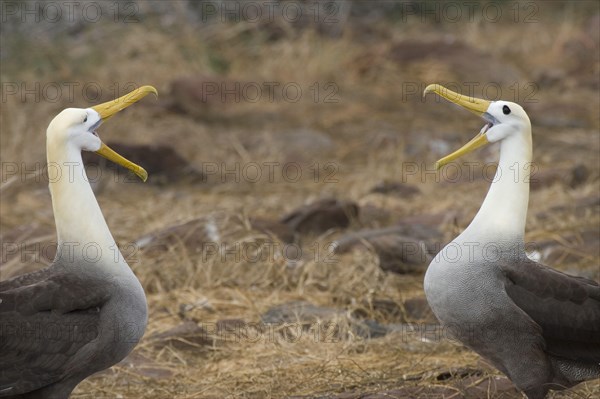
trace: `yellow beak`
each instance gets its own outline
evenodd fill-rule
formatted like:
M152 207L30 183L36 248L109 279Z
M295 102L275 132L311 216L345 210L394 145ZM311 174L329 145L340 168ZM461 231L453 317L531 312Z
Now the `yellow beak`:
M485 134L480 133L462 147L454 152L442 158L435 163L435 168L438 169L458 158L475 150L476 149L488 144L488 140Z
M123 157L106 145L107 144L102 143L101 148L97 151L95 153L130 170L136 174L143 182L146 182L148 175L147 171L142 167L130 161Z
M428 93L433 92L462 107L474 113L479 116L483 116L492 102L486 100L465 96L450 90L438 84L431 84L424 89L424 96ZM488 140L484 131L475 136L472 140L456 151L437 161L435 165L436 170L456 159L488 143Z
M151 86L143 86L117 99L91 107L94 110L98 113L104 122L118 112L137 102L150 93L158 95L157 90ZM134 172L144 183L147 179L148 175L145 169L121 156L103 143L102 143L101 148L96 153Z

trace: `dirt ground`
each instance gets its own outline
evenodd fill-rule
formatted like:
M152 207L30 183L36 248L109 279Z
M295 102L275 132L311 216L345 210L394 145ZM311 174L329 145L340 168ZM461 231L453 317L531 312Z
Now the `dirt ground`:
M402 226L402 236L438 249L465 228L478 210L492 179L499 149L492 145L469 155L460 166L435 172L432 163L467 142L484 124L474 116L432 95L421 98L426 84L437 83L480 97L518 102L527 110L533 125L534 159L526 237L532 256L561 271L600 280L600 10L597 2L481 2L470 15L464 5L434 2L278 2L270 18L262 2L139 2L120 2L116 10L103 3L99 19L81 17L36 23L15 13L2 29L0 137L1 141L0 224L2 239L1 279L42 267L52 259L55 231L45 165L45 130L52 117L65 107L87 107L125 93L133 86L151 84L159 90L159 99L148 97L99 128L100 137L149 170L149 182L140 183L123 171L90 164L87 170L109 227L147 293L150 320L143 340L125 361L80 383L72 398L376 398L521 398L520 394L503 375L460 344L448 339L426 306L423 291L424 259L409 270L392 271L376 243L357 244L344 251L332 251L331 243L353 232ZM595 379L565 392L550 393L551 398L600 398L600 381ZM328 209L308 211L285 218L294 210L317 202ZM224 4L238 4L227 15ZM289 17L294 10L303 10L302 17Z

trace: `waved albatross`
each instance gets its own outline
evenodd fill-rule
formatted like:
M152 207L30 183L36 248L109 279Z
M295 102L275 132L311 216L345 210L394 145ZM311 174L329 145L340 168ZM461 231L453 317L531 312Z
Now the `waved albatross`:
M600 285L595 281L568 275L528 259L525 252L524 234L529 194L529 180L532 156L532 140L530 119L520 105L505 101L488 101L460 95L436 84L427 86L424 94L434 92L452 102L482 117L487 123L471 141L458 150L436 162L438 168L471 151L488 143L500 142L500 157L495 177L480 209L469 226L436 256L429 266L424 279L424 288L428 302L436 316L451 335L492 363L531 399L543 399L550 389L559 390L573 386L583 381L600 377Z
M47 161L56 174L48 179L57 230L58 245L56 258L48 268L0 282L0 397L57 399L66 398L83 379L120 361L134 348L143 335L147 322L147 303L142 286L121 255L109 230L86 176L81 155L81 150L92 151L131 170L143 180L148 178L144 169L122 157L102 143L95 130L102 122L150 93L158 94L152 86L143 86L118 99L86 109L66 108L50 122L47 131Z

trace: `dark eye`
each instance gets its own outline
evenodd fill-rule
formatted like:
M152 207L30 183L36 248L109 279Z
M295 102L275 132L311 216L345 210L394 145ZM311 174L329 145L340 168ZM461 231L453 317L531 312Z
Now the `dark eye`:
M506 105L504 105L503 108L503 113L506 115L510 114L511 112L510 108Z
M84 123L87 122L88 118L87 116L86 116L83 121Z

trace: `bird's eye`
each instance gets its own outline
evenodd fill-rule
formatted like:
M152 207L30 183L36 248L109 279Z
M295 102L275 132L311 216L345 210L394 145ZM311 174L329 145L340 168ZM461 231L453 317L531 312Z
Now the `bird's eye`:
M504 105L503 108L503 113L506 115L510 114L511 112L510 108L506 105Z
M83 121L84 123L87 122L88 118L87 116L86 116Z

